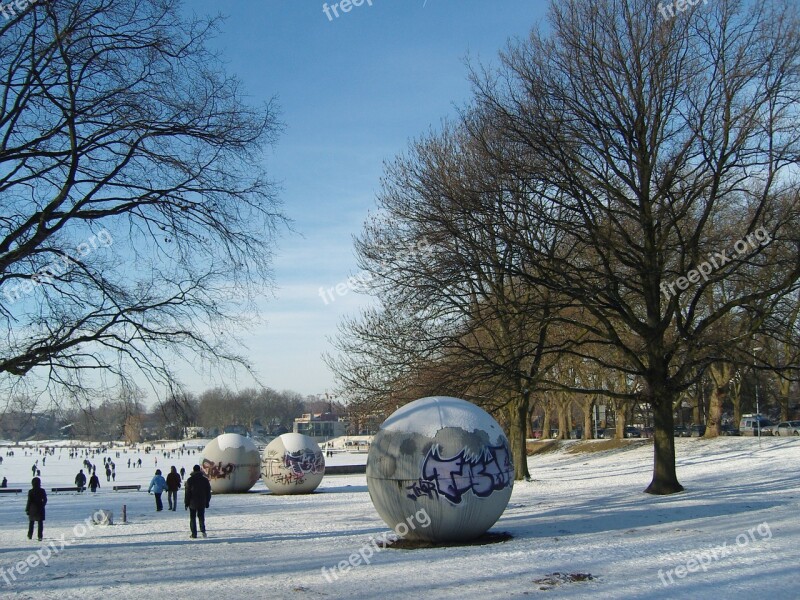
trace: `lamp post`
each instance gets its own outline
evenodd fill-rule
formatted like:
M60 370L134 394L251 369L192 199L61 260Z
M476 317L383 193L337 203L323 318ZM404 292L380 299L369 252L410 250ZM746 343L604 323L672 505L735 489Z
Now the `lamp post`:
M759 405L758 384L756 370L755 371L756 363L756 357L755 353L760 351L764 348L760 347L753 347L753 366L754 380L755 390L756 412L756 421L758 426L757 430L758 440L759 447L761 447L761 425L762 427Z

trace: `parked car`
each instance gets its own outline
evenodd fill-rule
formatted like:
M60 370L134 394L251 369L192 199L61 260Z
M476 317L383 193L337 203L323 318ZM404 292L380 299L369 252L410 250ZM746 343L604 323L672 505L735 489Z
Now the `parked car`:
M654 434L654 428L652 427L644 427L642 430L642 437L647 438L652 438Z
M765 436L771 436L773 433L773 425L767 418L762 415L749 414L742 417L739 429L742 436L753 436L758 435L760 428L760 435Z
M674 437L690 437L691 433L686 427L685 425L674 425Z
M574 427L570 433L570 438L573 439L582 439L583 437L583 428L581 427Z
M727 423L720 426L720 434L726 436L739 436L740 434L739 430L732 425Z
M640 429L636 427L632 426L626 426L624 432L625 438L642 438L642 433Z
M782 436L800 436L800 421L797 420L793 421L788 421L780 422L773 430L773 435Z
M703 437L705 434L706 426L702 424L692 424L690 428L690 437Z

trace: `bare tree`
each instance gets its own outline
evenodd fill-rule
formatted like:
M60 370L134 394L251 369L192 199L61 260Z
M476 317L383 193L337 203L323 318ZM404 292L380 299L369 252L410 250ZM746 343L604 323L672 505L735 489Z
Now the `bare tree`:
M169 384L174 378L172 366L178 359L247 362L231 347L227 333L233 323L230 290L235 286L246 297L269 281L273 233L280 224L273 188L261 168L260 150L273 141L278 127L273 106L248 107L237 81L224 72L220 60L203 46L213 29L212 21L187 21L172 0L82 0L78 2L41 2L0 23L0 193L0 321L5 342L0 350L0 378L36 378L77 395L89 385L107 385L106 376L128 379L137 369L155 383Z
M356 245L364 272L370 273L368 289L382 301L380 309L367 311L362 319L346 322L338 343L343 359L331 361L347 395L409 401L420 390L421 372L427 388L441 394L449 390L506 417L517 479L528 478L526 443L531 395L554 357L550 324L558 308L557 296L545 288L533 286L513 274L522 267L519 253L497 231L508 223L506 196L520 194L515 182L483 167L486 163L482 148L474 144L458 125L414 144L408 156L397 159L387 170L379 200L380 216L369 220ZM524 225L514 224L521 233Z
M475 74L476 95L486 119L473 137L486 139L487 154L493 152L499 130L515 152L496 152L496 168L528 179L530 193L524 204L531 223L546 234L560 232L563 252L554 257L522 238L526 264L538 264L538 270L520 270L519 276L569 298L584 310L568 322L585 333L571 352L643 382L642 396L654 411L654 468L648 493L669 494L682 490L674 467L673 406L679 395L736 341L715 336L715 327L733 312L741 314L741 333L755 333L776 304L796 289L800 267L798 248L798 188L792 175L800 152L800 44L796 6L779 0L745 4L739 0L697 4L668 20L659 13L656 0L598 0L591 2L553 2L550 9L551 30L533 32L529 40L511 46L498 73ZM618 397L636 399L634 394L619 392ZM724 303L707 301L725 296Z

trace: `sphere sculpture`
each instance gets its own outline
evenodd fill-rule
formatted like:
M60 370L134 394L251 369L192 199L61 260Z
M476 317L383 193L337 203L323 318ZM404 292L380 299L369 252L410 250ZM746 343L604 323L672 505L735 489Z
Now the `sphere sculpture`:
M296 433L287 433L278 437L268 444L264 450L261 466L262 479L269 490L275 494L303 494L313 492L319 485L324 475L325 467L325 462L323 454L319 446L311 437Z
M206 445L202 453L201 467L209 479L212 491L217 494L232 493L243 493L249 491L259 478L260 455L254 441L238 434L229 433L218 436Z
M407 539L440 542L468 541L484 534L497 520L506 508L513 488L514 472L508 441L499 424L484 410L466 401L450 397L430 397L417 400L400 408L383 423L373 440L369 451L366 472L369 494L378 514L397 533Z

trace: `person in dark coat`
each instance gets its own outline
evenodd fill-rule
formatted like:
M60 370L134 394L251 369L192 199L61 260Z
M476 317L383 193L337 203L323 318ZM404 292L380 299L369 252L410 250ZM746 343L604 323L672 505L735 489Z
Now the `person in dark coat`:
M41 481L38 477L34 477L31 482L32 488L29 492L25 511L29 518L28 539L33 539L34 523L38 523L38 540L42 542L43 534L43 523L45 519L45 506L47 502L47 496L45 491L41 486Z
M100 486L100 482L95 470L89 480L89 488L94 494Z
M75 484L78 489L79 494L85 489L86 483L86 476L81 468L75 479Z
M177 496L178 490L181 486L181 478L177 471L175 466L172 466L170 472L166 478L166 484L167 488L169 509L175 511L177 507Z
M190 510L190 522L191 538L197 538L197 521L199 521L200 531L203 537L207 537L205 526L205 509L210 507L211 489L209 481L203 474L199 465L194 465L192 473L186 481L185 486L185 508Z

